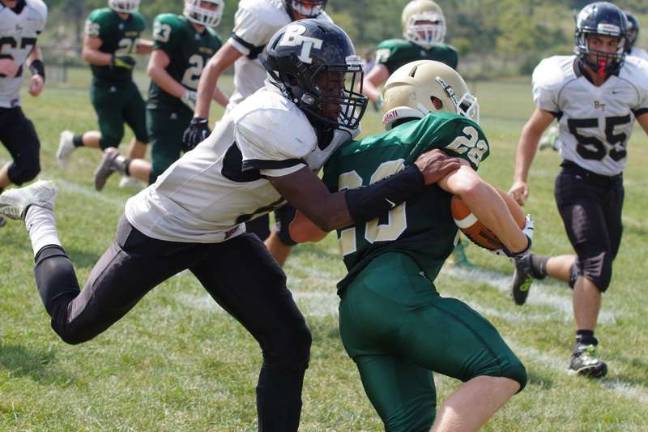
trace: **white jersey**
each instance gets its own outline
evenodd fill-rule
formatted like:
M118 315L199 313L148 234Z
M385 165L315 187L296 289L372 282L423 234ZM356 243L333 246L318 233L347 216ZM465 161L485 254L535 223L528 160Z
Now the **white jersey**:
M27 0L22 10L18 13L0 3L0 57L11 57L20 68L16 77L0 77L0 107L7 108L19 106L20 102L20 88L24 74L25 62L31 52L35 46L39 35L44 29L47 17L47 6L40 0Z
M282 0L241 0L235 15L235 23L229 42L243 55L235 62L234 83L234 90L227 107L228 111L232 109L244 99L263 87L266 76L266 72L258 57L272 37L278 30L292 21ZM323 10L317 19L333 22Z
M125 216L133 226L146 235L155 239L179 242L211 243L224 241L245 231L244 222L262 215L284 204L284 200L266 178L290 174L306 166L317 171L341 144L351 138L350 132L336 131L330 143L323 148L319 148L316 132L302 111L292 102L283 96L274 86L268 85L245 100L218 122L211 136L173 164L155 183L127 201Z
M648 111L648 63L632 57L627 57L618 74L610 76L603 85L596 87L581 72L575 56L554 56L541 61L533 72L533 96L536 105L539 109L553 113L559 120L559 128L560 152L563 159L573 162L588 170L601 175L611 176L619 174L624 170L627 159L626 147L633 128L635 117Z
M626 56L630 56L637 57L644 60L644 61L648 61L648 52L645 50L640 48L634 47L630 52L626 54Z

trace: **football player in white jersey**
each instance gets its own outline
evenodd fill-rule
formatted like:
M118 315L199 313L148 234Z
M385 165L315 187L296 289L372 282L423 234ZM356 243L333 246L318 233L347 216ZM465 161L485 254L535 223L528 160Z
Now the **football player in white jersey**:
M627 145L635 119L648 134L648 63L625 54L626 20L624 12L609 2L597 2L585 6L576 17L575 56L557 56L544 59L533 72L533 93L536 109L524 127L518 144L514 180L509 193L522 205L529 197L528 174L541 134L556 118L559 123L561 165L562 169L555 182L555 199L575 255L548 257L533 255L516 263L512 292L515 303L524 305L532 278L553 277L567 282L573 289L573 304L576 328L576 342L569 366L570 372L593 377L603 377L607 372L607 366L595 352L598 342L594 334L603 294L610 285L613 261L619 249L622 230L621 216L624 194L622 174L627 161Z
M45 85L45 70L40 49L37 45L37 38L44 29L47 17L47 6L40 0L0 0L0 140L12 157L13 161L0 167L0 192L12 183L18 185L31 180L37 176L40 171L40 143L33 124L24 114L20 106L20 89L24 76L24 71L27 67L31 73L29 92L31 96L39 96ZM0 226L4 225L4 219L0 217Z
M336 25L306 19L282 28L272 39L265 64L273 80L230 112L232 122L221 122L211 137L178 160L153 184L128 201L114 241L95 266L81 292L71 263L57 236L54 213L55 187L49 182L38 182L26 188L5 191L0 197L0 214L16 219L24 219L34 249L36 284L55 331L66 343L81 343L95 337L125 315L148 291L186 268L194 274L213 298L254 336L262 349L263 359L257 390L258 422L260 431L297 431L301 406L301 388L309 357L310 333L287 288L285 275L256 235L245 233L245 222L272 210L287 200L326 231L373 219L459 167L460 163L438 151L422 154L413 165L390 177L360 189L330 193L314 171L320 168L330 155L357 127L368 100L354 89L362 80L362 66L347 35ZM236 140L230 139L229 124Z
M267 74L258 58L274 33L280 28L292 21L307 18L315 18L323 21L332 22L324 10L327 0L243 0L239 3L235 18L234 28L231 36L205 67L198 86L198 96L193 120L185 133L184 144L190 149L209 135L208 119L211 97L221 74L234 64L234 92L229 101L226 112L230 111L247 97L262 87ZM269 228L269 217L265 216L256 220L248 226L248 231L256 233L262 240L266 240L266 244L275 258L282 265L290 252L291 246L294 245L288 234L287 225L294 211L288 207L281 207L275 214L278 224L276 231L271 234Z
M640 27L639 23L637 19L631 12L626 10L625 12L628 24L626 39L626 55L638 57L644 60L648 61L648 52L645 50L635 46L638 38Z

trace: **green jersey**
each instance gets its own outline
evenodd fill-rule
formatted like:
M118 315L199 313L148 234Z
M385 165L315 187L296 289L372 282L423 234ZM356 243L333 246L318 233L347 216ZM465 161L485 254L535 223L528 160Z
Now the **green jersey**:
M433 60L442 62L456 70L458 62L458 56L457 52L453 47L443 44L439 44L426 49L412 42L401 39L392 39L381 42L376 49L376 64L383 64L388 70L390 75L396 70L402 66L413 61L422 60Z
M475 170L489 154L489 145L479 125L467 118L451 113L435 113L418 120L412 120L382 134L366 137L361 140L348 142L335 152L325 166L323 180L331 191L357 188L374 183L403 169L405 165L411 164L424 152L436 148L445 150L449 154L467 160ZM350 274L337 286L342 291L372 259L387 252L402 252L412 257L431 280L435 278L447 256L451 253L457 229L451 216L450 209L451 195L435 185L427 188L422 194L397 206L381 217L359 225L338 231L338 237L345 264Z
M164 50L170 61L165 70L174 80L191 90L197 90L199 79L203 69L209 60L222 45L221 40L212 28L206 27L202 33L198 33L190 22L183 16L171 14L163 14L156 17L153 30L154 42L154 49ZM169 94L159 87L155 82L151 81L149 92L148 107L154 109L162 107L175 109L180 107L189 108L176 97Z
M117 13L108 8L103 8L92 11L86 20L85 31L86 36L99 38L102 42L99 51L110 54L123 55L133 55L136 51L137 41L141 33L146 27L144 18L139 12L129 13L127 19L121 19ZM116 83L132 80L132 70L118 67L90 65L95 80L106 83Z

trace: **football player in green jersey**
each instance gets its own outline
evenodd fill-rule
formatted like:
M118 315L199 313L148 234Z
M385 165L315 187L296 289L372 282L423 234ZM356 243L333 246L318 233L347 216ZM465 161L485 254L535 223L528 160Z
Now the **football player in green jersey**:
M97 9L91 12L86 21L82 57L91 67L93 78L90 90L91 100L97 115L99 131L88 131L81 134L74 134L69 131L62 132L56 156L60 165L65 168L73 151L79 147L97 148L103 150L119 146L124 134L124 122L132 129L135 137L129 148L129 156L134 157L144 157L148 140L145 121L145 105L143 99L132 78L133 69L136 64L132 54L149 54L152 49L152 41L140 39L140 34L145 28L144 18L138 11L140 0L108 0L108 8Z
M532 225L529 217L525 231L519 229L502 197L475 172L489 153L489 144L478 123L478 105L458 73L440 62L423 60L404 65L389 78L384 91L386 112L383 119L388 132L344 144L324 166L324 181L332 191L361 188L397 172L425 151L436 147L463 160L463 165L418 196L392 208L384 217L337 231L348 274L338 285L341 337L347 352L357 365L366 392L388 431L429 431L434 422L433 431L471 431L479 429L502 405L526 385L526 369L491 324L482 316L458 299L440 297L433 282L452 249L457 229L450 214L450 201L453 194L461 197L476 217L494 232L506 247L506 254L517 260L529 253ZM447 399L436 415L436 398L433 371L464 381L463 385ZM290 230L294 239L303 241L316 231L299 213Z
M116 147L105 152L101 163L95 174L95 188L100 191L104 186L108 177L116 171L148 183L153 183L162 172L178 159L183 151L182 135L191 120L195 106L198 82L205 65L221 46L222 42L214 29L220 22L224 6L223 0L186 0L183 15L161 14L155 18L153 31L154 39L154 46L147 70L151 80L148 94L147 109L147 124L151 145L151 163L143 159L134 159L120 155ZM224 107L229 99L216 87L213 98Z
M432 0L413 0L407 4L402 13L401 20L404 39L391 39L381 42L376 49L374 65L366 75L363 84L363 92L373 103L374 109L379 110L382 104L380 87L395 70L408 63L413 61L426 59L440 61L455 69L458 63L458 55L456 50L451 46L444 43L446 32L446 21L441 7ZM458 265L471 265L464 250L467 241L458 235L456 246L452 258L453 262Z
M396 70L402 66L413 61L426 59L440 61L455 69L457 68L458 56L454 48L444 43L446 32L446 24L443 12L439 5L431 0L412 0L403 10L401 20L404 39L391 39L381 42L376 49L374 66L365 77L363 85L363 93L379 108L381 103L381 94L379 88L389 77Z

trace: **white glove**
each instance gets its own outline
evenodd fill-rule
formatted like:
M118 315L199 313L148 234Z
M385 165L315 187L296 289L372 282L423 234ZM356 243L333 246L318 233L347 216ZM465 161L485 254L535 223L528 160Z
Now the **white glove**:
M181 98L180 98L183 103L189 107L192 111L195 109L197 98L197 92L192 90L187 89Z

